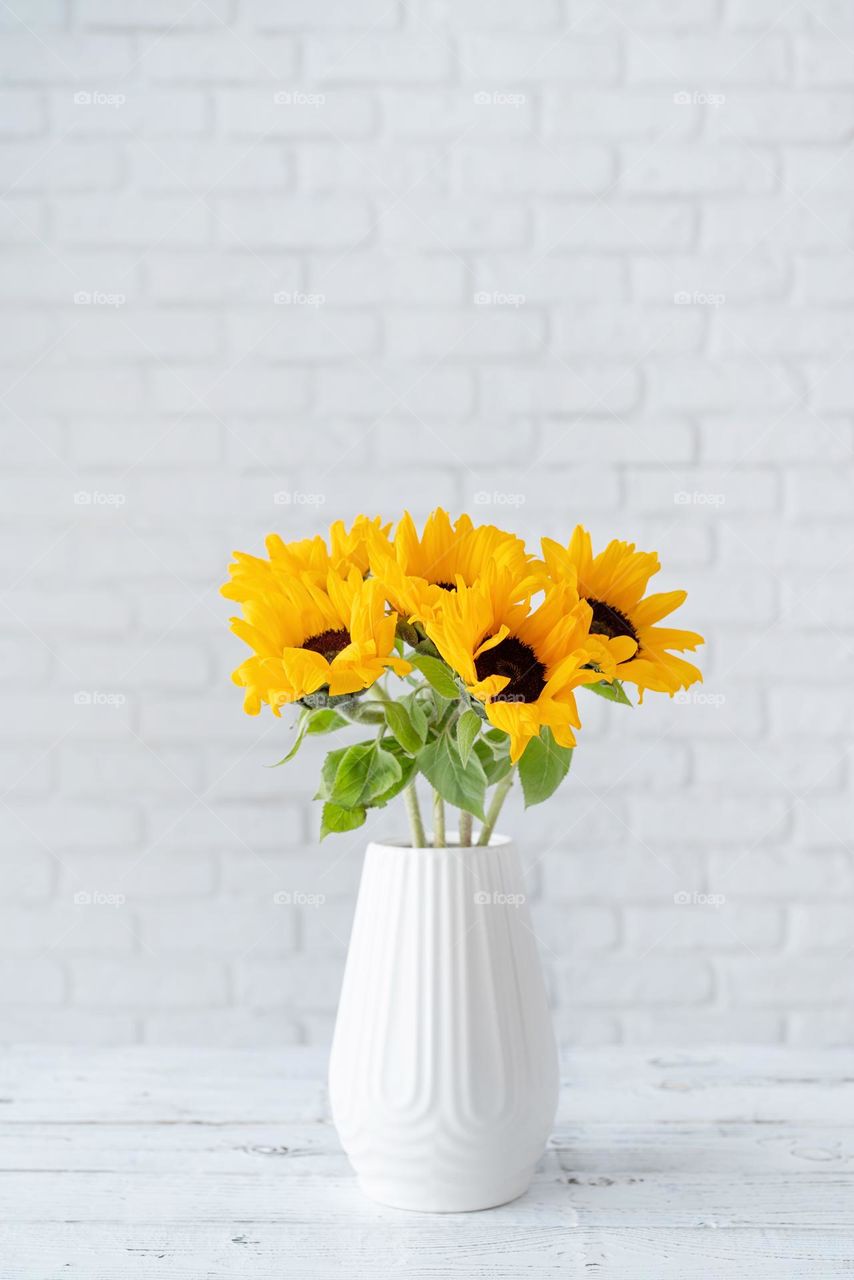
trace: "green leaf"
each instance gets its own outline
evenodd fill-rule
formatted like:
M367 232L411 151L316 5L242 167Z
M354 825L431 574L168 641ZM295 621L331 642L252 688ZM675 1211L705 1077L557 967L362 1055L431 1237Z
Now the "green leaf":
M382 808L408 785L417 771L417 763L413 756L408 754L393 740L388 740L388 748L397 760L401 768L401 776L388 790L373 798L370 802L368 807Z
M417 765L432 785L446 801L484 820L483 810L487 780L481 761L476 754L472 754L464 765L456 744L447 733L443 733L433 741L427 744L417 756Z
M468 763L475 740L480 730L482 721L476 712L472 710L466 710L459 718L457 722L457 744L462 762L464 766Z
M329 834L350 831L363 825L366 819L366 809L361 807L346 808L327 801L323 807L321 821L320 837L321 841Z
M308 735L315 735L324 734L344 727L349 723L347 719L332 708L318 709L310 714L307 731Z
M339 763L330 792L329 799L336 804L346 808L363 807L377 796L388 790L401 776L401 767L394 755L374 742L357 744L346 749Z
M422 744L426 741L429 725L429 718L417 693L412 693L401 699L401 703L405 706L417 734Z
M298 722L295 740L289 752L281 759L273 764L265 767L273 768L277 768L291 760L297 753L308 730L312 712L303 709Z
M633 706L624 689L622 684L618 679L610 682L601 681L585 686L589 690L601 697L613 702L629 706Z
M322 765L320 783L318 789L313 798L317 800L329 800L337 771L341 761L349 748L343 747L332 751L328 752Z
M522 785L526 807L541 803L553 794L569 770L573 753L572 749L559 746L555 741L550 729L544 726L539 737L532 739L519 760L519 774Z
M415 756L424 744L426 734L426 718L424 722L424 732L420 734L408 710L402 702L388 702L384 707L387 722L392 733L404 750Z
M474 745L474 752L480 761L486 775L488 786L492 786L508 774L512 768L509 756L509 738L504 734L506 742L505 750L499 754L494 746L487 744L482 737L477 739Z
M450 670L441 660L424 654L414 653L410 659L415 667L421 672L435 691L443 697L450 699L457 699L460 695L460 691Z

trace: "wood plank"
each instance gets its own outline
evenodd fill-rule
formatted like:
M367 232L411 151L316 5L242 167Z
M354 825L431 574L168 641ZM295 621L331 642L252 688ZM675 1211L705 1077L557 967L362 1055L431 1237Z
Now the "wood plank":
M0 1052L0 1116L4 1121L27 1120L41 1123L70 1121L262 1121L271 1116L281 1120L307 1121L328 1118L325 1068L328 1054L314 1050L245 1051L165 1050L133 1046L102 1050L22 1050L16 1049Z
M38 1237L20 1229L0 1227L0 1250L5 1274L16 1280L203 1280L323 1280L339 1274L347 1280L380 1280L401 1274L416 1280L443 1280L447 1277L487 1277L491 1280L572 1280L594 1276L602 1280L633 1280L638 1276L668 1280L849 1280L854 1266L854 1245L849 1234L826 1232L719 1230L684 1231L652 1228L608 1232L557 1225L521 1230L502 1224L500 1209L466 1216L464 1220L400 1213L397 1226L351 1229L343 1222L337 1232L325 1225L308 1225L299 1232L279 1223L244 1228L227 1220L212 1226L129 1227L116 1230L98 1225L70 1224Z
M203 1123L125 1124L109 1123L32 1125L28 1123L0 1124L0 1170L151 1172L190 1169L194 1172L249 1172L287 1161L302 1173L346 1173L348 1166L334 1128L328 1123L209 1124ZM799 1170L854 1172L854 1127L789 1125L751 1125L709 1126L680 1124L627 1126L626 1125L559 1126L549 1144L560 1171L593 1177L654 1172L673 1175L702 1169L706 1174L734 1178L746 1173L793 1173Z
M275 1168L243 1173L200 1173L191 1169L161 1173L21 1172L0 1174L0 1221L42 1223L70 1221L214 1224L228 1217L244 1223L287 1222L296 1225L324 1222L334 1227L344 1215L353 1225L395 1219L397 1211L367 1202L346 1170L301 1173L298 1162L282 1160ZM854 1183L849 1175L834 1172L748 1175L727 1179L701 1173L671 1175L655 1174L574 1175L557 1168L552 1156L526 1196L502 1208L502 1221L521 1225L580 1224L592 1226L732 1227L828 1229L854 1226Z
M64 1121L78 1119L175 1121L188 1120L262 1122L271 1117L300 1121L329 1118L325 1086L327 1056L323 1050L287 1047L280 1050L190 1050L134 1046L111 1049L48 1052L42 1047L0 1052L0 1114L4 1120ZM847 1050L830 1050L817 1054L753 1048L699 1053L643 1054L636 1050L587 1051L573 1055L565 1065L558 1122L567 1125L580 1122L784 1122L794 1116L804 1122L827 1124L854 1117L854 1054Z

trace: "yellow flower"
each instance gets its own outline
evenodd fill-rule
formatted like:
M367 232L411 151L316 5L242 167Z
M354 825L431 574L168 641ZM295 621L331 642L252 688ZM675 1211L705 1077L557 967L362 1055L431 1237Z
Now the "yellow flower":
M705 641L699 633L654 625L684 603L687 593L681 590L645 595L649 580L661 568L657 553L636 551L634 544L613 539L599 555L593 556L590 534L581 526L576 526L567 548L548 538L541 539L546 577L552 583L569 581L576 585L579 595L589 603L593 614L591 629L595 634L608 637L629 637L637 643L636 652L618 666L617 678L634 683L638 688L641 701L645 689L672 694L703 678L698 669L672 651L693 650Z
M307 576L278 578L257 597L243 599L243 618L232 618L231 629L250 646L254 655L238 667L231 678L246 689L244 708L249 714L258 714L262 703L268 703L277 716L282 703L293 703L326 687L331 696L355 693L365 689L391 668L398 676L407 674L412 666L394 653L396 615L386 613L384 595L379 582L364 579L355 564L345 577L330 571L322 588Z
M354 565L363 577L368 569L368 536L385 537L390 527L390 523L383 525L380 516L371 519L359 514L349 531L339 519L329 529L331 552L321 535L287 543L277 534L270 534L265 540L269 560L241 552L235 552L229 570L231 581L222 588L222 595L237 601L263 598L271 593L275 596L283 584L296 577L307 577L318 585L324 586L330 570L345 577Z
M371 539L387 541L392 522L383 523L381 517L370 518L360 514L355 519L349 532L341 519L330 525L331 566L337 573L345 573L351 565L356 565L364 578L369 568L369 559L368 546Z
M492 525L475 526L468 515L461 515L453 525L447 512L438 507L427 519L420 537L409 512L404 513L391 542L373 533L369 540L371 572L383 583L390 605L406 618L426 621L436 618L447 600L461 583L472 586L490 564L505 569L516 583L516 600L535 589L529 582L529 567L531 560L521 539Z
M269 560L239 551L234 552L234 558L229 567L230 581L221 588L221 593L227 598L237 601L275 597L284 585L293 579L305 576L319 583L324 581L329 571L329 553L324 539L319 535L309 539L285 543L278 534L270 534L265 540Z
M613 677L617 662L635 648L631 641L611 641L589 634L592 611L568 582L549 586L540 605L532 611L528 601L518 602L516 582L508 572L488 569L472 588L461 582L456 592L448 597L438 618L425 624L427 634L448 664L459 674L470 694L484 704L489 723L509 734L511 761L516 762L529 742L547 725L560 746L573 747L580 722L573 690L581 685Z

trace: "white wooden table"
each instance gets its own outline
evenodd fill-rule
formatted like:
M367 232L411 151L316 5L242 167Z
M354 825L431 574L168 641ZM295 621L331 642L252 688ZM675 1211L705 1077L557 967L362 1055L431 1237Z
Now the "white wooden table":
M529 1194L508 1206L471 1215L417 1215L384 1208L361 1197L328 1119L324 1053L306 1049L222 1052L144 1048L59 1051L37 1048L0 1051L0 1274L6 1280L220 1279L313 1277L382 1280L386 1277L605 1277L695 1280L854 1277L854 1054L842 1050L809 1054L778 1049L680 1052L577 1051L567 1062L559 1118L553 1141Z

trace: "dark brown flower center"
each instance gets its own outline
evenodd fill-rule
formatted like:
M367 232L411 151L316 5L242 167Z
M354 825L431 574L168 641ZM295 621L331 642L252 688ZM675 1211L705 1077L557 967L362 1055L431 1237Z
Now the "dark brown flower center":
M530 703L536 701L545 687L545 668L530 647L515 637L508 636L498 644L482 653L474 662L479 681L493 675L508 677L509 683L495 697L494 701L521 702Z
M439 581L434 584L444 590L453 592L457 589L455 584L450 582L444 581Z
M590 606L593 614L590 630L592 634L604 635L611 639L624 636L628 636L637 642L638 637L632 624L622 612L602 601L589 598L587 602Z
M322 632L312 636L304 641L301 647L322 655L327 661L331 661L339 653L351 643L351 639L348 629L328 629Z

